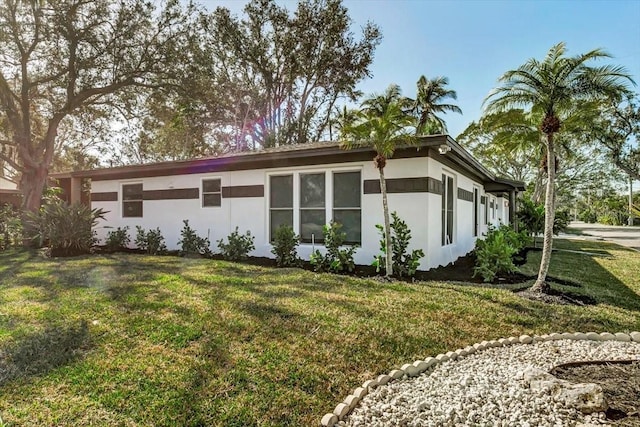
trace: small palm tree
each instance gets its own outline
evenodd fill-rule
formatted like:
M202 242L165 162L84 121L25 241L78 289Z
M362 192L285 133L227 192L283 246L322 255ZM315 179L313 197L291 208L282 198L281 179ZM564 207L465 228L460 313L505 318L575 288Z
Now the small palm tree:
M413 128L415 120L406 108L408 104L407 98L402 98L400 88L396 85L391 85L384 94L371 96L362 102L360 109L355 111L355 119L341 128L342 146L347 149L358 147L372 147L376 153L374 164L379 173L383 206L386 252L385 269L387 278L392 275L392 258L390 236L390 226L389 211L384 170L387 159L391 158L399 145L414 143Z
M569 57L565 56L566 48L564 43L559 43L551 48L542 62L532 58L515 70L507 71L499 80L501 85L493 90L485 100L487 113L494 113L520 107L530 107L532 112L541 114L540 130L545 137L543 142L546 149L547 185L545 200L545 219L543 249L538 277L531 290L539 292L549 292L549 286L546 281L551 256L554 216L556 161L556 149L553 138L560 130L564 120L569 121L577 103L607 97L617 97L627 91L626 81L633 82L623 67L607 65L598 67L591 67L585 64L593 60L612 57L600 48L580 55Z
M445 88L449 83L448 77L439 76L431 80L422 75L417 82L417 93L416 98L412 103L412 112L418 117L418 123L416 127L416 134L421 135L429 135L447 132L446 123L438 114L441 113L453 112L462 114L462 110L457 105L445 103L445 99L457 100L457 95L456 91Z

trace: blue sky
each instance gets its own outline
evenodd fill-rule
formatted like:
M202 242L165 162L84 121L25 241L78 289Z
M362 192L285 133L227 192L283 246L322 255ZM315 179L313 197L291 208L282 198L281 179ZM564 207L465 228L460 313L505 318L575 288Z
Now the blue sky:
M407 97L415 95L415 83L421 74L430 77L442 75L449 77L450 88L458 92L458 103L464 115L450 114L445 117L451 135L455 137L482 114L482 101L493 87L501 74L520 65L531 57L542 58L551 46L561 41L566 41L569 55L583 53L595 48L604 48L615 57L611 62L625 66L636 81L640 84L640 0L611 0L607 1L579 0L556 1L546 0L531 1L525 0L453 0L447 1L425 0L343 0L354 22L354 32L358 34L360 27L369 20L381 26L383 37L371 68L372 78L362 82L358 87L366 94L383 91L391 83L398 83ZM246 0L210 1L200 2L211 10L220 5L227 7L234 13L240 14ZM296 0L278 1L293 11L296 6Z

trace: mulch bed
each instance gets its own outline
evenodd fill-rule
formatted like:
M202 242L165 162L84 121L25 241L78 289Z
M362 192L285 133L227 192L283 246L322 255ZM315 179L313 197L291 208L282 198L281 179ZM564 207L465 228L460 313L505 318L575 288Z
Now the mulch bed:
M601 386L609 407L606 412L607 420L611 425L622 426L640 426L640 361L630 361L620 362L613 361L609 362L583 362L560 365L551 370L551 374L559 378L576 383L594 383Z

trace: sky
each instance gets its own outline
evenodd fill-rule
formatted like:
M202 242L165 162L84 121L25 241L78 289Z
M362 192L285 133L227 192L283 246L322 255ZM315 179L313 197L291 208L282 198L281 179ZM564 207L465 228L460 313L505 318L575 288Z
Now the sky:
M464 113L444 115L450 135L455 138L473 121L478 120L482 114L482 102L505 71L516 68L532 57L542 59L551 47L561 41L566 43L569 55L581 54L596 48L603 48L614 56L610 63L625 66L636 82L640 85L640 0L612 0L606 1L584 0L492 0L342 0L353 20L353 32L358 35L362 26L369 20L381 28L383 37L370 68L373 77L360 83L357 88L367 94L383 92L392 82L401 86L404 95L411 97L415 95L415 83L422 74L428 77L445 76L449 78L449 87L458 93L457 104ZM247 2L243 0L200 0L209 11L223 5L239 16ZM293 0L280 0L277 2L294 11L297 2Z

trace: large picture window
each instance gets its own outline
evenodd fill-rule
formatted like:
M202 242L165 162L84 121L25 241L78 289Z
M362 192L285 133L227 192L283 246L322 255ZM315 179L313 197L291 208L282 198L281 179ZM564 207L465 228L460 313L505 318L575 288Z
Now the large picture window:
M343 225L342 231L346 233L346 238L345 243L352 244L361 244L361 173L358 171L354 172L337 172L333 174L333 220Z
M286 225L293 228L293 175L286 175L282 176L270 176L270 240L274 240L275 232L279 226Z
M220 207L221 205L222 194L221 189L221 178L215 178L213 179L203 179L202 184L202 207Z
M452 176L446 174L442 174L442 235L441 233L442 246L454 243L454 197L455 191L454 184L454 180Z
M326 201L325 190L325 173L311 173L309 174L300 174L300 233L301 241L306 243L315 242L323 242L323 227L327 222L325 205Z
M122 217L143 217L143 186L142 182L137 184L126 184L122 185L123 200L122 205Z
M361 244L362 238L361 234L362 222L361 216L362 180L361 171L345 170L331 170L326 171L293 172L287 175L269 175L269 231L272 242L276 229L282 224L290 226L299 234L302 243L324 244L323 228L331 219L342 225L342 230L346 235L345 244Z

